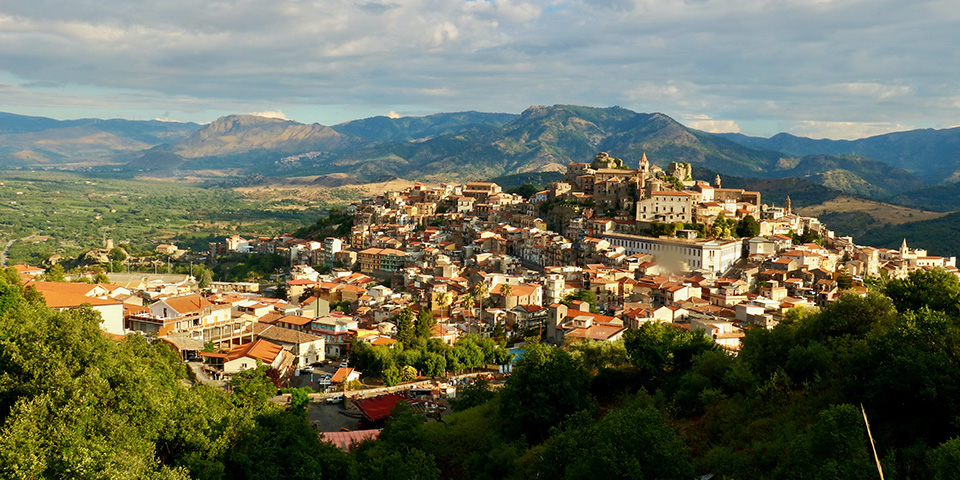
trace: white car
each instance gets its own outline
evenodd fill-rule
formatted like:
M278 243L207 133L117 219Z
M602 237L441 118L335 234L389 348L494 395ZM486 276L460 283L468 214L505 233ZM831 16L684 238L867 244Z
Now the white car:
M344 397L341 393L341 395L336 395L332 397L327 398L326 401L327 403L332 404L342 403L344 401Z

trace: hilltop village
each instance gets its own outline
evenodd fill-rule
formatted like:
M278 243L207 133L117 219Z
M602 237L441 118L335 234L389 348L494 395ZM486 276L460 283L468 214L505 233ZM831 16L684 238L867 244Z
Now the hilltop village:
M465 337L511 343L537 338L557 346L585 340L611 341L647 322L664 322L685 330L701 330L723 348L737 352L745 328L773 328L791 309L823 307L847 291L865 295L872 279L904 278L911 270L941 268L957 274L956 259L933 256L904 244L898 251L857 245L851 237L837 237L815 218L793 214L789 198L783 206L764 205L759 192L725 188L719 175L712 183L692 179L690 164L673 162L665 170L651 164L644 154L634 169L620 159L601 152L590 163L569 163L564 180L525 197L488 182L432 186L417 184L401 191L389 191L338 210L344 235L319 238L234 236L210 245L209 260L231 254L280 254L289 260L289 269L276 278L282 282L278 299L261 293L259 283L212 282L201 290L191 277L146 279L111 275L111 283L67 283L36 280L45 270L18 264L20 276L44 295L48 306L59 309L89 305L101 313L103 330L112 336L138 332L167 342L186 360L203 359L203 371L216 380L263 363L272 367L279 387L303 367L346 358L361 344L390 347L403 335L402 317L432 318L426 335L452 347ZM451 361L418 369L413 375L432 376L464 369ZM350 359L331 380L342 385L361 375ZM164 244L161 253L174 254L178 247Z

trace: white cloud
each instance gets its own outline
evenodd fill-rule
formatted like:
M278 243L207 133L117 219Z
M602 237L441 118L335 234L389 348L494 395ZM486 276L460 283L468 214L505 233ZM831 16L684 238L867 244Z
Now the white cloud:
M818 139L822 138L839 139L856 139L900 131L910 130L917 127L901 124L870 122L843 122L821 121L803 121L795 124L790 130L792 134Z
M693 119L682 122L687 126L710 133L739 133L741 130L738 124L732 120L724 120L712 119L703 115L704 118Z
M264 111L260 112L256 112L250 113L250 115L269 118L273 118L285 120L289 120L288 119L285 114L281 111Z
M389 118L394 119L402 118L400 117L402 116L395 111L391 110L385 115Z
M0 105L15 105L36 113L73 112L59 117L89 116L90 112L135 112L152 119L169 110L172 117L208 120L223 113L268 110L315 114L298 120L329 124L350 119L349 112L480 110L518 112L532 104L570 103L605 106L618 104L641 111L658 111L677 117L694 112L712 112L698 128L732 131L764 124L824 133L870 131L902 125L946 126L960 124L956 93L960 88L955 45L960 44L960 11L947 2L880 0L869 2L785 0L746 0L742 2L651 0L552 0L545 2L518 0L326 0L318 3L293 0L210 3L176 0L149 3L106 0L94 3L37 0L0 4L0 79L17 78L16 88L0 89ZM814 118L820 127L799 123Z

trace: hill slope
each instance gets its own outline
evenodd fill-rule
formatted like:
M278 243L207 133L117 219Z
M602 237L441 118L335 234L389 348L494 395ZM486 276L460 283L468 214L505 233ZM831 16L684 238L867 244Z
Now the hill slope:
M85 167L116 163L119 156L136 153L164 143L174 142L187 137L201 127L197 124L175 122L84 119L63 121L42 117L31 117L0 112L0 166L4 165L20 167Z
M794 155L806 155L821 154L840 155L849 154L865 156L913 173L930 183L956 182L960 180L960 127L945 129L923 129L879 135L856 140L817 140L781 133L767 139L736 134L723 134L722 136L732 141L748 147L775 150Z
M384 116L371 117L338 124L331 127L337 132L356 137L371 143L380 143L422 140L442 135L454 134L478 128L490 127L497 128L517 118L516 114L470 112L443 113L418 117L410 117L392 118Z

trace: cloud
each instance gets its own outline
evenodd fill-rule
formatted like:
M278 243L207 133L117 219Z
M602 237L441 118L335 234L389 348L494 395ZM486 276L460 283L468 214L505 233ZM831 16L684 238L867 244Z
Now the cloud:
M400 117L402 116L395 111L391 110L386 116L389 118L394 119L402 118Z
M601 106L619 105L641 111L658 111L681 119L707 111L714 123L702 128L744 129L753 134L774 134L776 128L814 128L802 123L812 119L850 133L840 125L903 125L946 126L960 124L960 111L954 106L960 86L957 72L960 12L948 2L880 0L868 3L852 1L746 0L741 2L653 0L551 0L545 3L523 0L415 0L403 1L351 0L202 3L180 0L142 3L107 0L95 3L38 0L0 4L0 82L19 86L0 90L0 102L35 112L76 112L75 118L94 112L135 113L151 119L169 110L173 117L207 121L223 113L270 110L314 116L295 119L329 124L351 119L349 112L480 110L518 112L531 104L571 103Z
M281 111L265 111L261 112L256 112L250 113L250 115L269 118L273 118L285 120L289 120L288 119L285 114Z
M790 130L797 135L818 139L822 138L841 139L855 139L895 132L914 129L917 127L903 124L871 122L842 122L820 121L803 121L795 124Z
M705 115L699 115L687 120L682 120L682 123L689 127L710 133L740 133L741 130L738 124L732 120L725 120L713 119Z

